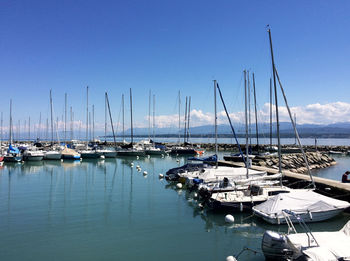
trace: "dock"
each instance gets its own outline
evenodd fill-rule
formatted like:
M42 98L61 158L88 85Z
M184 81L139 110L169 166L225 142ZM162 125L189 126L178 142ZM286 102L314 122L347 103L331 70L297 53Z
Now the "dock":
M313 176L314 181L316 185L317 191L322 194L338 199L345 200L350 202L350 183L343 183L339 181L318 177ZM311 180L309 176L305 174L296 173L286 170L282 170L284 178L288 180L290 184L294 184L298 183L299 188L308 184ZM275 174L279 172L278 169L252 165L251 169L255 170L264 171L270 174ZM219 160L218 163L223 166L240 167L245 167L244 163L240 162L234 162Z

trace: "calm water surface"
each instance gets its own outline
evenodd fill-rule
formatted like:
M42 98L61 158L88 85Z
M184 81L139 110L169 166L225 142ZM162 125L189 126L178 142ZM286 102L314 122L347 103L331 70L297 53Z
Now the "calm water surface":
M0 172L0 260L172 260L225 260L226 256L236 254L245 246L261 252L260 246L263 233L267 228L286 232L286 226L271 226L247 214L234 214L236 222L232 225L226 225L224 219L225 213L216 213L200 210L192 194L183 190L177 190L165 181L158 178L159 173L165 173L169 168L184 164L184 158L178 164L175 158L168 157L162 158L153 157L143 159L129 158L107 159L102 161L54 162L46 161L35 163L4 165ZM314 230L335 230L343 226L350 218L349 214L344 214L330 221L311 225ZM264 260L262 255L245 252L239 260ZM137 164L142 168L141 172L136 171ZM148 172L148 176L143 176L144 169ZM134 162L134 168L130 167L130 162Z

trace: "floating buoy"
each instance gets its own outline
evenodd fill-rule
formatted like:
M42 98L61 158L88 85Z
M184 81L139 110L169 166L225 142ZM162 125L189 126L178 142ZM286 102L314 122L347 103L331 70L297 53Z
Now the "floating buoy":
M234 223L234 217L231 215L229 214L225 216L225 222L230 223Z
M182 188L182 183L177 183L176 186L179 190L180 189Z
M203 209L204 207L202 203L199 203L198 206L200 209Z
M181 161L178 159L175 161L178 163Z
M237 259L236 258L232 256L228 256L226 259L226 261L237 261Z
M243 212L243 203L241 201L240 206L240 212Z
M138 169L141 167L138 165L135 167Z
M194 197L197 198L198 196L198 194L196 193L194 193Z
M150 155L146 156L149 158L150 158Z
M100 156L101 159L105 159L105 156L103 155Z
M63 159L61 159L61 162L63 162Z
M159 176L159 178L163 178L164 176L164 175L160 173Z
M134 163L130 163L130 166L133 167L134 165Z
M137 159L139 159L139 156L136 156Z
M149 172L145 171L144 170L143 175L147 175L148 173Z

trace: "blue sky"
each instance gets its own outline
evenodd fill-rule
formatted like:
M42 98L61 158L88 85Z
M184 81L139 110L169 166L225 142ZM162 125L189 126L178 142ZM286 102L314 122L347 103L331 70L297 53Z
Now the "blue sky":
M349 82L350 34L349 1L236 1L232 0L212 1L164 1L2 1L0 11L0 72L1 108L7 121L9 109L9 99L13 98L15 122L26 119L30 116L37 122L41 111L44 119L49 115L49 89L53 89L56 117L63 114L64 92L68 92L68 102L73 108L75 119L85 120L85 86L90 86L90 104L95 104L97 122L104 122L104 92L108 91L114 118L118 118L122 92L128 97L129 88L133 89L135 119L140 125L147 113L149 89L156 95L156 115L173 115L177 113L176 104L177 92L181 91L183 101L185 95L192 96L192 109L200 110L205 114L213 111L212 80L217 79L223 91L231 112L242 110L243 102L242 70L247 68L255 72L259 109L263 108L268 99L268 87L271 70L268 36L265 28L267 24L271 25L276 64L291 106L307 109L308 104L327 104L339 102L346 103L342 111L350 109L347 103L350 96Z

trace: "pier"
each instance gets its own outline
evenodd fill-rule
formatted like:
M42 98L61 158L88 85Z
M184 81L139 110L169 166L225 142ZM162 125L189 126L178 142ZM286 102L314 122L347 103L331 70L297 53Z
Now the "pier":
M339 181L322 178L313 176L316 185L316 189L319 193L338 199L345 200L350 202L350 183L343 183ZM301 188L306 186L311 181L309 175L297 173L286 170L281 170L284 176L283 178L287 180L289 185L296 188ZM278 169L271 168L264 166L258 166L252 165L251 169L268 172L266 173L270 174L274 174L278 173ZM233 162L220 160L218 164L223 166L240 167L245 167L244 163L238 162Z

